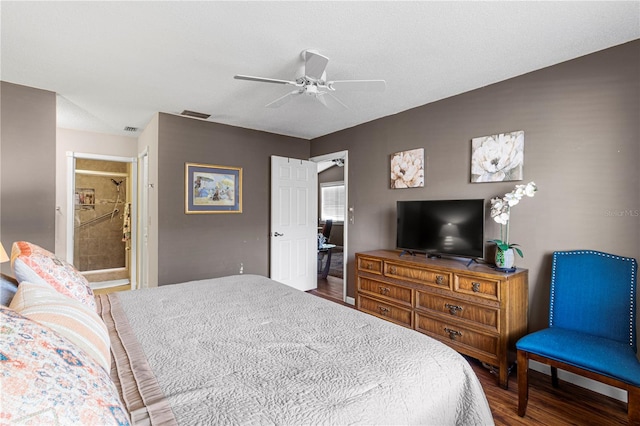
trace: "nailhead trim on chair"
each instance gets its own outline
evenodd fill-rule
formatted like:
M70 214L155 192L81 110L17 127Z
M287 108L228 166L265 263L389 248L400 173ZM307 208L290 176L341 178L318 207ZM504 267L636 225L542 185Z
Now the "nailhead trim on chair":
M555 299L555 288L554 286L556 274L555 267L556 269L556 264L555 260L558 255L572 255L591 254L614 259L633 262L631 263L635 265L637 260L621 256L613 255L607 253L589 250L577 250L575 251L558 251L553 254L554 259L552 272L551 275L551 293L550 316L550 324L553 324L554 306L553 302ZM633 347L633 325L635 321L635 309L633 295L635 290L634 288L635 276L637 265L634 268L632 265L631 272L630 301L630 313L629 336L629 345Z

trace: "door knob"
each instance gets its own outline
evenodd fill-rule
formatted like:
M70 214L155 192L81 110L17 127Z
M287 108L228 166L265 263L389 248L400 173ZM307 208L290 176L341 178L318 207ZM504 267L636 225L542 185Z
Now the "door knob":
M275 237L281 236L284 236L284 234L276 232L274 234Z

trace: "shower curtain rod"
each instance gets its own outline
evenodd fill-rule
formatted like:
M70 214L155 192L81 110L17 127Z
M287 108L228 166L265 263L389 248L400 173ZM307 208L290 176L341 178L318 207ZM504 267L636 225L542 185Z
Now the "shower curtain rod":
M114 209L116 210L102 215L100 216L87 221L79 224L80 225L75 226L75 228L79 228L83 226L88 225L94 222L107 217L110 216L115 213L119 213L119 209Z
M123 177L128 178L130 174L123 172L116 172L100 171L90 170L80 169L76 169L75 172L77 174L91 175L98 176L104 176L109 177L113 176L118 177Z

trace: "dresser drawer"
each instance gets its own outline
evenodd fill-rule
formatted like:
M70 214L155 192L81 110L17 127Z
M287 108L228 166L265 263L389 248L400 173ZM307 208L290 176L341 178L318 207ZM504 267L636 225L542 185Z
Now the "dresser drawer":
M358 270L364 271L377 274L382 274L382 264L383 264L382 260L363 257L357 257L358 261L357 266Z
M358 309L362 311L370 313L378 317L383 318L395 323L409 328L413 328L412 317L412 311L409 309L405 309L394 306L375 299L364 296L359 293L358 296Z
M415 329L438 339L456 348L461 346L480 351L485 355L494 357L498 355L498 349L499 339L498 335L485 334L472 330L468 329L456 322L447 322L416 312ZM470 351L462 351L467 353Z
M473 322L483 327L487 327L488 331L498 332L499 324L499 310L492 308L445 297L427 292L416 291L416 309L420 309L450 316Z
M384 262L384 275L393 278L401 279L440 288L449 288L452 280L452 276L450 273L433 271L428 269L424 269L416 267L408 266L391 262Z
M459 293L477 296L493 300L499 301L500 289L500 281L490 279L461 275L456 275L454 290Z
M375 294L378 297L390 300L396 303L408 306L410 309L412 306L412 289L384 282L361 277L358 277L358 290L363 293Z

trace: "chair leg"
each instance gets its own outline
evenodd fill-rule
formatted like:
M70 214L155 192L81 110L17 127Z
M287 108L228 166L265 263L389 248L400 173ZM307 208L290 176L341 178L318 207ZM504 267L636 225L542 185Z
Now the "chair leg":
M518 390L518 414L521 418L525 416L528 400L528 369L529 369L527 352L519 350L517 352L517 368Z
M558 388L559 386L557 368L555 367L551 367L551 371L552 385L554 388Z
M628 390L628 421L629 425L640 426L640 388L636 387L630 388Z

